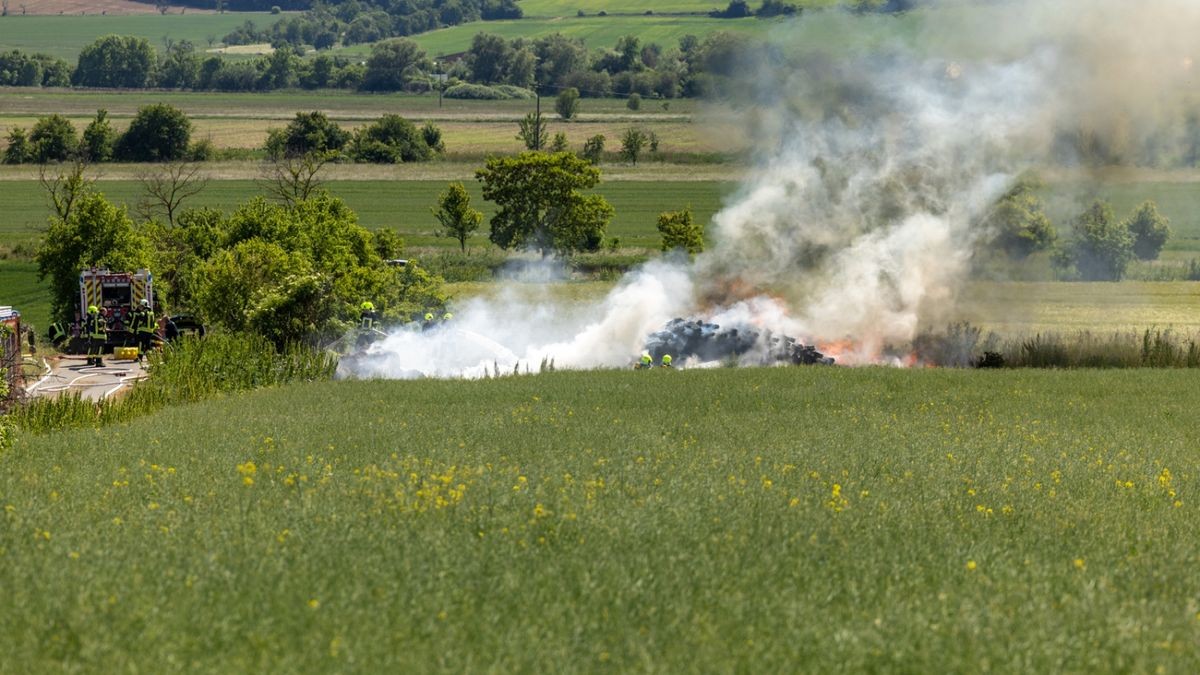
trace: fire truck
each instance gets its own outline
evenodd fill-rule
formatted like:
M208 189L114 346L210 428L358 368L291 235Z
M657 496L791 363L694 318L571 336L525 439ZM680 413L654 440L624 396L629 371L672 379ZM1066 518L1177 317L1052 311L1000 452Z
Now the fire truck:
M49 339L59 350L68 353L83 353L86 341L81 337L81 327L89 306L96 306L107 324L108 338L103 351L110 351L115 347L137 345L136 337L130 329L133 309L144 299L148 300L152 310L155 305L152 274L147 269L140 269L134 272L113 272L107 269L90 268L80 273L80 299L74 322L69 328L58 323L50 327Z

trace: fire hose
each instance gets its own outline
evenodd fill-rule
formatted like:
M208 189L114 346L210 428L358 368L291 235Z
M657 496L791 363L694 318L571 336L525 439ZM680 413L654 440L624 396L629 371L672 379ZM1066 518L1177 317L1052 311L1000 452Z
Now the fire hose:
M101 400L106 399L130 383L142 380L148 377L145 373L137 374L132 374L128 368L106 366L98 367L93 366L79 369L76 376L68 382L65 376L51 372L26 390L29 395L33 395L36 390L40 394L56 394L76 388L81 390L97 387L112 387L100 395ZM95 382L84 382L84 380L104 375L117 376L115 387L113 381ZM58 380L65 383L42 386L48 380Z

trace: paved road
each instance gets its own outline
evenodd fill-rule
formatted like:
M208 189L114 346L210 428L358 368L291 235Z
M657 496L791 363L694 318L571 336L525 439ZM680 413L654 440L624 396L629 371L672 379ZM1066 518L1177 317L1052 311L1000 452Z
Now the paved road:
M146 371L135 361L118 361L106 356L103 367L86 366L84 356L61 356L47 361L50 370L37 379L30 379L25 393L30 397L55 396L67 391L78 392L85 398L96 401L126 392L135 381L146 377Z

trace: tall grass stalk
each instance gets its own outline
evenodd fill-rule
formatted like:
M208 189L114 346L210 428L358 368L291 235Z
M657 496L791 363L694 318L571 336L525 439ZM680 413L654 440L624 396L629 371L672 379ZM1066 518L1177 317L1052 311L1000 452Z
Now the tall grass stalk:
M53 398L33 399L13 411L12 418L20 430L36 434L70 428L101 427L129 420L175 404L199 401L225 393L255 389L295 382L331 379L337 364L336 356L302 345L291 345L279 353L268 340L258 335L225 334L198 338L188 338L148 355L150 378L136 384L126 396L94 402L84 398L75 391Z

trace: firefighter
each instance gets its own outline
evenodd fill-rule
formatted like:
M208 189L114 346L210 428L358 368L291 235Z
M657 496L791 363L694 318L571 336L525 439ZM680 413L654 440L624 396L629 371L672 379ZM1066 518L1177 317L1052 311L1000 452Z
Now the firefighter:
M452 320L453 318L453 314L449 312L445 312L442 317L442 321L444 322L448 322Z
M130 330L134 333L138 346L138 354L137 359L140 364L145 354L149 351L152 346L157 326L157 322L148 299L143 298L132 314L130 325Z
M429 330L435 327L435 315L431 312L426 312L423 318L422 330Z
M666 368L672 368L672 357L668 354L664 354L661 359L661 367Z
M634 367L638 369L648 370L653 368L653 360L651 356L648 352L644 352L641 356L639 364Z
M379 315L376 311L372 302L368 301L364 301L361 305L360 324L361 329L365 331L371 331L377 328L379 321Z
M102 351L107 338L107 331L105 322L100 313L99 308L94 305L89 305L84 323L83 334L86 340L87 360L87 366L102 366Z

